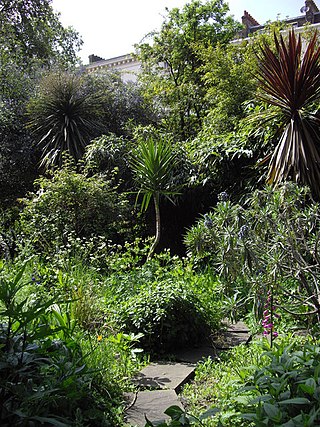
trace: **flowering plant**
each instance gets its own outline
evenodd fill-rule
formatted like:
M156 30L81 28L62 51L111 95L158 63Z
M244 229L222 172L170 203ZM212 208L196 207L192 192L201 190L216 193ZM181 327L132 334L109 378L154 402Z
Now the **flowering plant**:
M274 290L270 289L267 294L267 299L265 304L264 307L262 323L263 329L263 333L264 337L266 337L270 335L271 345L272 347L273 340L278 337L278 333L275 329L275 320L279 318L280 316L275 310L273 291Z

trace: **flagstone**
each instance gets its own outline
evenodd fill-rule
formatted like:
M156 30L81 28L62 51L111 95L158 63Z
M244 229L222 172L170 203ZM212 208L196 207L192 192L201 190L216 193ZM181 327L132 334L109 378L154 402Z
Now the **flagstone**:
M177 391L181 388L182 385L192 378L194 374L195 364L187 363L163 362L158 362L156 363L152 363L140 371L133 381L138 387L152 389L169 389Z
M164 413L167 408L174 405L181 407L183 410L183 407L174 390L155 390L151 391L144 391L138 392L136 400L134 404L126 413L126 422L131 426L140 427L144 427L146 423L146 417L152 422L160 420L166 420L170 419Z

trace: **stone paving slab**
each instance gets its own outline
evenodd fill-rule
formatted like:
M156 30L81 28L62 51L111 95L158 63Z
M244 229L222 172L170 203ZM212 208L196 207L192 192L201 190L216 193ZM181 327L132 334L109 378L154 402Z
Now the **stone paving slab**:
M239 332L226 331L214 340L214 345L216 349L220 350L224 350L229 349L243 343L247 342L251 335L251 334L243 331Z
M189 363L163 362L158 362L156 363L152 363L141 370L135 377L133 381L134 384L141 388L156 389L169 389L177 391L190 379L192 378L194 374L195 364Z
M243 333L249 333L250 331L248 327L243 321L240 321L234 324L226 324L228 331L228 332Z
M163 413L167 408L173 405L183 408L183 407L174 390L155 390L151 391L142 391L138 393L135 403L131 408L127 410L125 419L129 426L145 427L145 414L150 421L167 420L170 418Z

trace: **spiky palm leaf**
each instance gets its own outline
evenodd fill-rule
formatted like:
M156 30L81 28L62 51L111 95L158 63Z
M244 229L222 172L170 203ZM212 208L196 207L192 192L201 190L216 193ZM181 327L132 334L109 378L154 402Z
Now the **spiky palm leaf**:
M88 143L97 133L97 131L101 126L98 121L100 110L98 95L87 93L84 81L79 76L64 74L57 75L51 75L45 78L38 96L30 102L29 107L30 120L29 125L33 131L38 145L42 151L41 165L48 167L52 165L61 165L63 151L67 152L77 161L82 157L85 147Z
M280 130L282 134L270 160L267 182L276 185L282 181L290 179L303 184L309 185L315 194L320 198L320 120L318 115L309 111L313 103L320 100L320 48L316 48L317 32L306 46L304 53L300 35L296 37L294 31L290 31L287 44L281 35L279 40L275 34L275 52L267 45L261 46L261 53L258 57L259 61L259 68L257 77L262 91L260 98L272 105L279 107L283 118L283 123Z
M140 141L138 145L134 151L130 161L130 165L134 173L135 182L140 187L139 194L143 193L143 199L141 208L145 210L148 208L151 198L163 196L169 199L179 192L174 184L173 179L173 175L176 164L177 153L172 147L171 143L162 139L155 141L152 137L146 141Z

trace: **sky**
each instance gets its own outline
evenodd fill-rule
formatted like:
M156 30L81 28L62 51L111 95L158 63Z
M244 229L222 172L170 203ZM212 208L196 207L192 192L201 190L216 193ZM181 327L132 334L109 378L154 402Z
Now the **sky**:
M106 59L126 54L134 51L134 44L141 42L146 35L154 30L159 30L164 19L166 7L170 9L177 7L181 8L191 0L52 0L52 5L55 11L60 13L60 20L64 26L72 26L81 36L84 42L79 55L83 63L87 64L89 55L94 54ZM300 9L304 4L304 0L228 0L230 12L238 22L240 21L245 9L261 24L271 20L282 19L301 15ZM316 5L320 8L320 0L315 0Z

